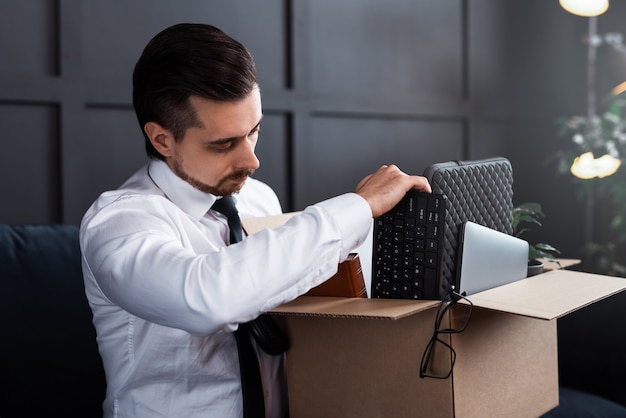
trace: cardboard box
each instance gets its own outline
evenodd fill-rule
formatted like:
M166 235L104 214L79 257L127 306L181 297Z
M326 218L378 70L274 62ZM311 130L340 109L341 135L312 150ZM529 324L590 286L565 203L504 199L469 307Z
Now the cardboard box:
M447 379L420 378L419 370L423 353L433 334L439 301L429 301L303 296L273 310L272 314L280 316L291 343L287 356L288 388L291 418L444 417L472 418L497 417L538 417L558 405L557 318L626 289L626 279L558 269L556 263L547 263L545 273L469 296L475 307L467 329L447 339L457 353L452 376ZM247 233L280 226L297 212L273 217L242 220ZM563 268L577 264L578 260L560 259ZM363 256L372 251L365 244ZM366 285L372 277L364 273ZM447 320L453 323L457 320L452 315ZM452 363L450 357L438 361Z
M422 354L433 333L438 301L423 301L303 296L272 311L274 315L282 315L291 346L287 354L288 384L291 417L463 417L537 417L558 405L557 318L626 289L626 279L562 270L554 270L546 273L470 296L475 308L468 327L464 332L451 335L450 341L457 354L452 376L447 379L419 378L419 371Z

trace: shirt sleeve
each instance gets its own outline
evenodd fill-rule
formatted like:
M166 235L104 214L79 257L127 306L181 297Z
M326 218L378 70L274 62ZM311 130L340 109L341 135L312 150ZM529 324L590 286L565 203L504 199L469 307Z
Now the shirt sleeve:
M165 199L153 196L123 198L87 217L81 227L81 245L86 286L92 304L116 305L132 314L155 323L184 330L195 335L207 335L222 329L235 329L238 323L246 322L278 305L294 299L333 275L341 261L366 238L371 226L371 211L364 199L352 192L306 208L303 213L290 219L285 225L274 230L263 230L231 246L204 239L188 216Z

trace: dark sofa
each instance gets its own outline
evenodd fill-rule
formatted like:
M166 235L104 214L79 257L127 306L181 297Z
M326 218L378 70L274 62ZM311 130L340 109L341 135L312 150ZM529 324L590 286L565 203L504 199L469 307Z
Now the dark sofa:
M604 397L622 405L626 405L626 363L625 359L626 349L626 290L572 313L558 320L559 370L560 384Z
M71 225L0 225L0 328L2 332L0 351L0 418L57 416L66 417L101 417L106 386L101 361L98 353L91 313L84 293L78 238L78 227ZM616 312L624 311L626 291L559 320L559 358L562 383L585 392L565 388L561 389L561 405L545 416L550 418L565 417L626 417L626 409L617 403L626 404L626 395L622 360L625 346L619 323L615 322Z
M81 269L77 225L0 225L0 329L2 333L0 350L0 417L102 417L102 404L106 386L101 360L98 354L91 314L84 291Z

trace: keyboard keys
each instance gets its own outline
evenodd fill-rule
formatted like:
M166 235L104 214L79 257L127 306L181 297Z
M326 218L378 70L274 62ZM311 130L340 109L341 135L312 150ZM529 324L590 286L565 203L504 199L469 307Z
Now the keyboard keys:
M374 232L372 286L372 298L438 299L439 277L441 258L445 210L445 196L438 194L432 194L410 191L394 209L374 221Z

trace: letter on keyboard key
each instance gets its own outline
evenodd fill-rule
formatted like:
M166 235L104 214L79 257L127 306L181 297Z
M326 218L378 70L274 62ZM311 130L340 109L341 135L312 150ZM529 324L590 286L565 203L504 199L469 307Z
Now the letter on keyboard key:
M417 205L416 198L413 196L409 196L408 200L407 198L406 215L409 217L415 217L417 212Z
M418 221L423 222L427 221L426 220L427 206L428 208L427 197L425 196L418 196L417 201L417 217Z

